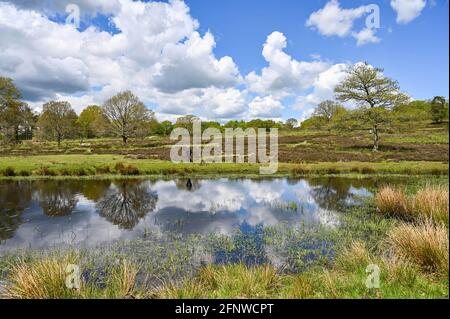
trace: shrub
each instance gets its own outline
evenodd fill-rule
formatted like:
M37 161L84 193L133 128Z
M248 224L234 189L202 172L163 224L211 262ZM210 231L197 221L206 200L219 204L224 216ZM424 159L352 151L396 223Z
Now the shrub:
M96 167L96 174L100 175L105 174L110 174L111 172L111 170L109 166L105 166L103 167Z
M327 174L336 175L334 174L339 174L340 172L340 170L339 169L334 167L331 167L326 170Z
M60 170L60 175L65 176L70 176L71 174L71 172L66 168L64 168Z
M56 176L56 172L54 170L50 169L47 167L42 167L37 170L37 175L48 176Z
M123 168L120 173L123 175L139 175L140 173L139 169L136 167L132 165L128 165Z
M19 173L20 176L26 177L31 175L31 173L29 171L25 170L21 170Z
M441 224L436 225L430 220L424 220L416 224L403 224L394 228L389 234L388 239L394 254L399 258L417 265L426 271L439 273L448 275L449 265L449 236L447 228Z
M375 170L373 168L369 167L362 167L360 170L361 173L364 174L374 174L375 172Z
M119 173L125 169L125 165L121 162L117 162L114 167L115 171Z
M12 177L16 176L16 172L15 172L14 168L10 167L5 168L2 172L2 174L3 176Z
M308 170L304 167L301 166L297 166L293 168L292 173L295 175L306 175L308 172Z

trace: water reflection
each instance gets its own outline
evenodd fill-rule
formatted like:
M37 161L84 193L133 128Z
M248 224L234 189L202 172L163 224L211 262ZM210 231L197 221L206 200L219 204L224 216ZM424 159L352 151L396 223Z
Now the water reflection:
M154 210L158 199L157 193L147 189L146 185L138 181L122 181L117 183L107 192L105 196L98 201L96 207L99 212L100 216L104 217L113 224L125 229L132 229L138 224L139 220L145 217L150 212Z
M39 193L38 197L39 199L39 203L44 213L48 216L66 216L72 213L78 202L76 197L77 193L77 189L73 183L65 183L61 180L52 182L41 181L37 181Z
M212 233L230 235L238 229L244 229L253 233L261 227L276 225L282 223L293 225L312 225L321 224L335 226L339 221L339 213L348 205L357 203L358 195L367 196L371 194L366 190L375 184L371 179L355 180L342 178L296 179L231 180L227 179L207 180L181 179L172 181L120 180L115 181L79 180L0 181L0 250L21 247L44 247L61 244L84 245L94 245L104 242L136 238L150 231L161 234L174 233L181 235Z

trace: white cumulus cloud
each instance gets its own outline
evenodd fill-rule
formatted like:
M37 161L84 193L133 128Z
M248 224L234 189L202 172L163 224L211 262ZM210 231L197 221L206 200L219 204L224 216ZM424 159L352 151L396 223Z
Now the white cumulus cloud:
M400 24L406 24L410 22L419 16L426 5L426 0L391 0L390 4L393 9L397 12L397 17L396 21Z

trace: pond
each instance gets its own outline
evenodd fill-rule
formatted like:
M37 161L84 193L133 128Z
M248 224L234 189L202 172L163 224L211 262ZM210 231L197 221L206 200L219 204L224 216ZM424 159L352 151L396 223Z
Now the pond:
M378 181L371 179L327 178L293 179L289 178L271 179L221 179L203 180L187 179L165 180L128 179L118 180L38 180L0 181L0 251L22 248L42 249L65 245L73 247L88 247L96 245L145 237L148 233L175 234L181 237L198 234L217 234L229 236L237 229L273 226L281 224L307 226L322 225L329 227L338 227L341 213L350 205L358 205L364 197L371 196L370 189L375 188Z

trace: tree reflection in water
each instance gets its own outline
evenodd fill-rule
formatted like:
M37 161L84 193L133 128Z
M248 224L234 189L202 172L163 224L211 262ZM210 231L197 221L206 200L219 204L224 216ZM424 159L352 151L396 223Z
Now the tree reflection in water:
M190 179L177 179L175 182L177 189L181 190L192 191L200 190L201 184L198 180L193 180L189 178Z
M36 184L39 190L39 204L43 210L44 214L48 216L66 216L72 213L78 202L76 196L78 192L78 189L75 184L62 181L50 181L40 181Z
M8 239L12 237L17 229L22 224L22 220L21 216L23 212L30 204L32 193L31 181L5 181L0 184L0 241Z
M155 209L158 198L157 193L148 190L145 183L138 181L126 180L114 183L115 187L111 188L102 199L97 202L96 207L100 215L113 224L118 226L123 229L131 230L139 223L140 219L144 218L147 214Z
M352 179L329 177L331 178L326 178L308 179L308 182L311 187L310 193L320 208L327 210L341 210L349 205L349 201L352 200L354 196L351 192L351 188L369 188L374 185L374 180L368 179L354 180Z

